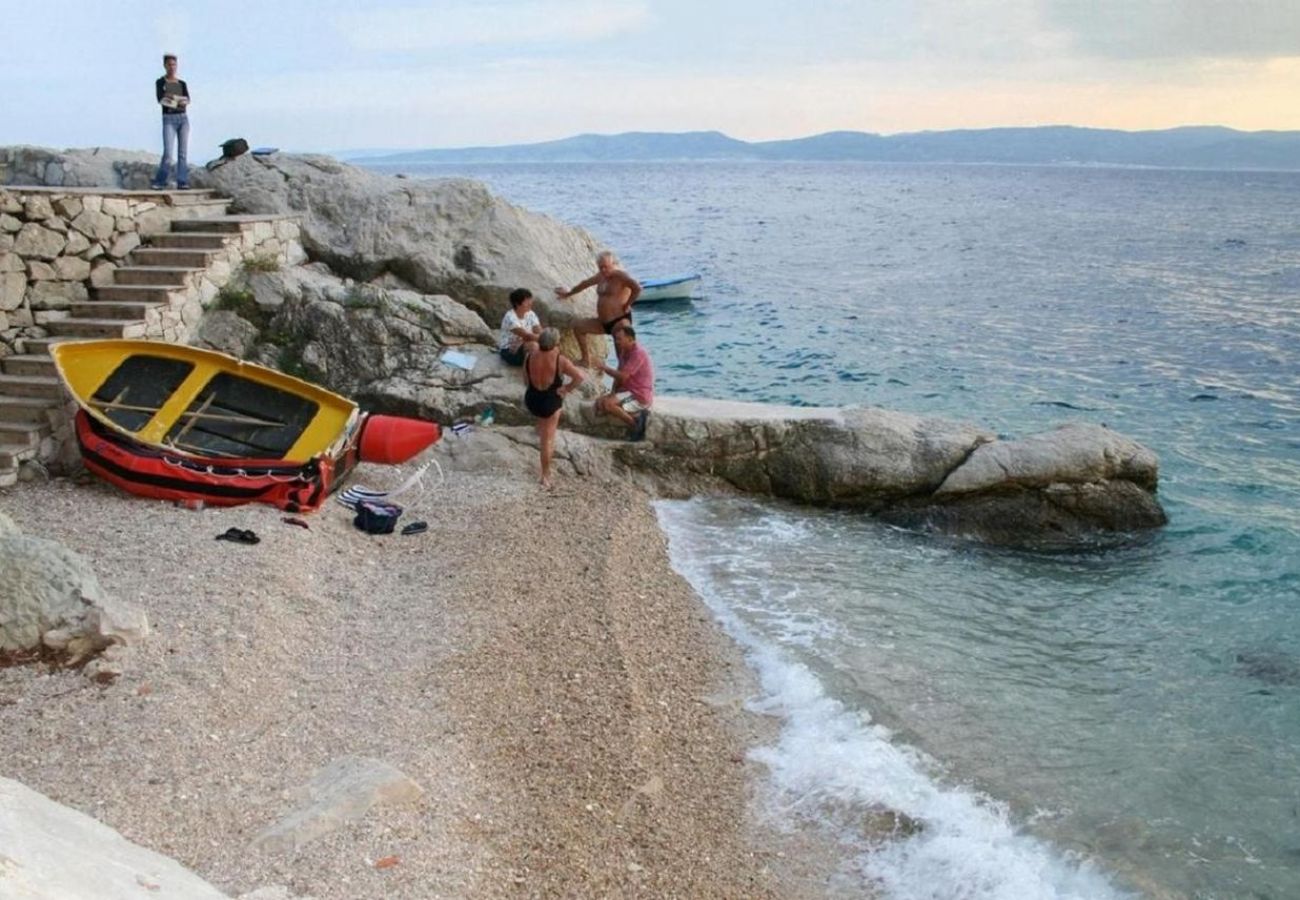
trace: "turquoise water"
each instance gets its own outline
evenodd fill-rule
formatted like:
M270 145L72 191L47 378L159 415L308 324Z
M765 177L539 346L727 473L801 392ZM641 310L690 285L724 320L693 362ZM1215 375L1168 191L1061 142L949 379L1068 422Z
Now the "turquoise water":
M781 741L757 753L769 765L776 813L834 829L845 843L846 875L901 899L1148 896L1300 898L1300 216L1300 174L1046 168L712 163L707 164L425 167L411 174L478 177L509 200L590 229L641 278L702 271L706 297L637 311L637 327L658 364L660 391L804 404L866 404L967 419L1015 437L1071 419L1104 422L1159 453L1167 529L1114 550L1062 555L1011 553L890 529L863 517L727 498L659 505L676 565L750 654L764 685L760 703L784 718ZM854 823L880 804L900 809L924 823L920 834L868 848Z

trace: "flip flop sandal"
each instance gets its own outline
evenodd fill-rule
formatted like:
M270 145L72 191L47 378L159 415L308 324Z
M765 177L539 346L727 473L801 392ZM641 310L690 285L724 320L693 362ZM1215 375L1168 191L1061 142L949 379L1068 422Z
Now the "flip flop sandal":
M233 542L248 544L256 544L260 542L260 538L255 532L250 529L240 529L231 527L225 533L216 536L216 540L225 540Z
M408 524L401 529L401 535L413 535L422 533L428 530L428 524L424 521L416 521Z

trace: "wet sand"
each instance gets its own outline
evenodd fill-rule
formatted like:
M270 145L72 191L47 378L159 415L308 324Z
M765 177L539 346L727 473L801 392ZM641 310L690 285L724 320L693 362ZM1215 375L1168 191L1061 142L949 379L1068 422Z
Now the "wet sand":
M745 749L770 737L775 724L743 711L753 686L742 659L683 580L671 570L648 496L631 487L563 476L554 492L541 492L528 476L450 474L408 505L402 522L426 519L424 535L370 537L352 527L348 511L333 501L300 529L269 507L192 510L127 496L94 481L64 479L0 491L0 506L26 533L58 540L89 558L108 593L145 608L155 632L130 655L124 676L103 688L70 671L50 674L31 666L0 671L0 773L100 819L138 843L174 857L231 895L272 884L318 898L443 897L799 897L824 895L829 859L798 836L778 834L757 813L763 773ZM425 790L419 802L374 809L360 820L289 854L252 850L252 837L294 808L293 794L330 760L345 755L371 756L397 766ZM213 539L231 526L254 529L263 540L251 547ZM396 485L401 473L371 468L359 479L378 488Z

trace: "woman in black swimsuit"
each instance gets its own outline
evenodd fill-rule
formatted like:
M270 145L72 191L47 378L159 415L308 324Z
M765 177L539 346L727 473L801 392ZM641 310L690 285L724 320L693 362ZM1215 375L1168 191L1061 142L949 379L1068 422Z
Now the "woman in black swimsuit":
M556 433L565 396L584 380L582 372L568 359L560 354L558 347L560 334L555 328L545 328L538 339L539 349L526 357L522 368L526 387L524 402L527 409L536 417L541 459L541 485L548 490L551 486L550 467ZM567 375L570 380L566 384L563 377Z

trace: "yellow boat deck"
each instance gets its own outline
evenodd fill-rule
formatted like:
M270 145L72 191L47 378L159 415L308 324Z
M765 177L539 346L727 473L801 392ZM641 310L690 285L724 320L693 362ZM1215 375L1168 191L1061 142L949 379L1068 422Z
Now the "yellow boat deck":
M163 342L136 340L100 340L56 343L50 348L61 378L81 407L101 422L144 443L202 456L271 459L300 463L332 450L357 414L356 404L344 397L297 378L217 352Z

